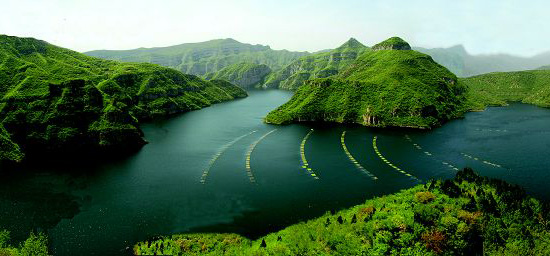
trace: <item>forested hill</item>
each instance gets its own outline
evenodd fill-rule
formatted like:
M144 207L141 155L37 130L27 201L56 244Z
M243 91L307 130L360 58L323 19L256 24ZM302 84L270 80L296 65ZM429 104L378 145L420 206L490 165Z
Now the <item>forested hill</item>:
M545 204L529 196L520 187L498 180L478 176L470 168L458 172L454 179L442 181L431 181L397 193L369 200L354 207L336 212L329 212L318 218L290 226L280 231L268 234L255 240L251 240L236 234L183 234L163 237L137 243L134 247L134 254L139 255L288 255L550 255L550 238L549 211Z
M404 127L431 128L462 114L461 106L464 100L465 88L458 83L457 77L445 68L437 63L429 56L412 50L406 42L399 38L391 38L381 43L373 46L372 50L365 51L354 61L341 70L338 74L327 78L318 78L306 81L304 85L300 87L289 101L266 116L266 122L278 124L294 122L311 121L321 121L345 123L358 123L366 126L385 127Z
M153 63L176 69L184 73L201 76L218 71L233 64L244 63L264 64L273 70L278 70L300 57L309 54L306 52L293 52L285 50L273 50L269 46L245 44L232 39L218 39L209 41L197 43L189 43L166 47L146 48L142 48L131 50L101 50L86 52L87 55L106 59L117 60L127 62L144 62Z
M460 83L468 87L468 101L467 105L473 110L483 110L486 106L496 105L498 106L505 105L509 102L521 102L535 105L543 107L550 107L550 70L534 70L530 71L508 72L498 72L460 79Z
M48 152L64 152L124 150L136 149L145 143L142 132L137 125L142 120L198 109L218 102L247 96L243 90L225 81L206 81L196 76L184 74L176 70L152 64L122 63L94 58L35 39L0 35L0 160L21 161L26 154L44 154Z
M346 43L335 49L302 57L289 64L282 69L274 72L267 76L263 85L264 88L278 88L290 90L295 90L304 84L305 81L316 78L324 78L338 74L340 70L345 68L358 58L361 54L370 49L352 37Z

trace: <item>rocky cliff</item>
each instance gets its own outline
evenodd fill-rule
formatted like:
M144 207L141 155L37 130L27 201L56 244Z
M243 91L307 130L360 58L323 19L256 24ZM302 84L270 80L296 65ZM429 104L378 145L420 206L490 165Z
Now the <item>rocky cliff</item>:
M215 79L225 80L230 82L240 87L245 89L252 88L259 86L263 83L265 77L273 71L267 66L263 64L245 63L239 63L232 65L228 66L217 72L208 74L204 77L208 80Z

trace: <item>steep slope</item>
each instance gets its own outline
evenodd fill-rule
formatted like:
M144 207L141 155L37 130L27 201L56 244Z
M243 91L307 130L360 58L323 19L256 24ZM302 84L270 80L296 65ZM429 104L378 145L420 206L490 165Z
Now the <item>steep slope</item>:
M410 50L392 50L397 49L410 49L403 40L393 38L388 41L382 43L380 50L364 52L360 57L337 75L329 78L308 80L305 85L299 88L291 100L267 115L265 122L278 124L305 121L322 121L346 123L358 123L366 126L385 127L391 126L400 127L431 128L462 114L460 109L464 96L465 88L458 84L456 76L432 60L430 56Z
M25 153L67 152L115 150L119 151L136 149L145 143L142 132L138 127L138 121L201 108L217 102L246 96L246 92L235 86L222 81L209 82L192 75L186 75L175 70L151 64L122 63L98 59L52 45L46 42L30 38L22 38L0 35L0 160L20 161Z
M502 72L528 70L535 69L541 66L550 64L550 52L543 53L532 57L521 57L504 54L480 55L471 55L465 50L463 46L459 45L448 48L436 48L430 49L415 47L414 50L430 55L435 61L444 66L460 77L466 77L493 72Z
M532 104L543 107L550 107L550 70L534 70L530 71L508 72L492 73L466 78L460 79L460 83L468 86L468 101L467 105L473 110L481 110L490 105L506 105L507 102L520 102Z
M219 39L198 43L190 43L166 47L150 48L142 48L131 50L102 50L86 52L87 55L105 59L116 60L127 62L148 62L174 68L184 73L202 76L208 73L216 72L230 65L244 62L249 63L264 64L273 70L279 69L296 59L307 54L306 52L292 52L284 50L272 50L269 46L245 44L232 39Z
M433 181L389 195L369 200L364 203L348 209L326 214L318 218L290 226L280 231L268 234L255 240L251 240L236 234L183 234L156 238L151 241L137 243L134 247L134 254L139 255L167 254L172 255L549 255L550 248L549 212L542 202L528 196L522 188L501 181L478 176L470 168L458 172L454 179L443 181Z
M316 78L323 78L338 74L339 71L355 61L360 54L369 49L352 37L351 39L336 49L303 57L293 62L282 69L269 75L263 87L268 88L279 88L283 89L294 90L303 85L304 81Z
M271 73L271 69L267 65L263 64L245 63L238 63L226 67L217 72L211 73L205 75L205 79L209 80L214 79L225 80L230 82L242 88L252 88L261 85L267 75Z

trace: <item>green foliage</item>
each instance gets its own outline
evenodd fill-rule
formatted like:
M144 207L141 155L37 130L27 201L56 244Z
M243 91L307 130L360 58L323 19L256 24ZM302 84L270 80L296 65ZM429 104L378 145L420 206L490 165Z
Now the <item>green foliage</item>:
M333 50L310 55L301 58L291 63L282 69L272 73L267 77L263 87L268 88L278 88L290 90L295 90L304 84L306 80L317 78L324 78L338 74L338 72L352 63L357 59L359 55L370 49L353 38L352 38L341 46Z
M27 239L17 247L15 247L9 244L9 238L10 240L9 232L5 230L0 230L0 256L46 256L50 255L48 252L48 242L47 238L45 234L41 233L36 234L32 232L31 233L28 239Z
M225 67L240 63L250 63L267 65L271 70L277 70L296 59L307 54L306 52L292 52L284 50L273 50L268 46L244 44L232 39L219 39L205 42L184 44L166 47L152 48L141 48L133 50L113 51L105 50L86 52L87 55L105 59L116 60L127 62L147 62L173 68L184 73L201 76L219 71Z
M247 63L238 63L226 67L214 73L209 73L204 77L209 80L213 79L224 80L228 81L243 88L248 88L257 87L263 83L265 77L270 73L271 73L271 69L267 65L263 64Z
M372 199L360 205L291 226L253 241L234 234L189 234L175 235L136 244L133 252L138 255L166 254L175 255L437 255L545 255L550 253L550 232L548 224L548 212L539 201L526 195L525 191L518 187L501 181L478 176L470 168L459 171L454 179L446 181L433 181L390 195ZM480 203L486 199L489 194L498 205L493 211L483 207ZM448 181L458 188L458 194L447 194L445 185Z
M385 127L389 126L429 128L439 125L445 121L462 115L461 107L464 97L465 88L458 83L456 76L443 67L434 62L429 56L410 50L379 50L377 51L367 51L336 75L328 78L308 80L304 86L300 87L290 101L268 114L265 120L269 123L281 124L296 121L325 121L345 123L357 123L368 126Z
M376 51L381 50L411 50L410 46L407 42L402 39L398 37L392 37L390 38L377 44L372 47L372 50Z
M534 70L532 71L506 72L504 73L492 73L461 79L460 82L469 87L468 94L468 102L466 106L473 110L482 110L488 106L502 106L507 104L507 102L520 102L532 104L543 107L550 107L550 70Z
M183 74L178 71L152 64L122 63L94 58L31 38L22 38L0 35L0 160L21 161L26 154L63 151L68 152L95 150L131 150L144 145L143 134L138 127L139 121L202 108L218 102L246 96L246 92L236 86L206 81L196 76Z

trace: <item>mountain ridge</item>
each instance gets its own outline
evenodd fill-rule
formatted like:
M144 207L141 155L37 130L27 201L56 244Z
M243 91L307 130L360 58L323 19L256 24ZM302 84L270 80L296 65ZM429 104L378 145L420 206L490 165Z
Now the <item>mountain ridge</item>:
M150 119L202 108L218 102L247 96L243 90L225 81L206 81L196 76L184 74L176 70L146 63L123 63L95 58L33 38L22 38L4 35L0 36L0 161L22 161L26 155L42 155L50 151L57 157L76 152L93 151L97 153L135 150L146 144L138 122Z
M84 52L87 55L106 59L117 60L127 62L146 62L158 64L162 66L170 67L185 73L201 76L219 71L225 67L238 63L247 62L258 64L264 64L275 70L279 69L288 63L302 56L310 54L306 52L293 52L286 50L274 50L268 46L257 44L256 45L243 43L231 38L225 39L216 39L203 42L191 43L185 43L171 46L126 50L101 50Z
M461 104L464 99L465 88L458 84L458 78L444 67L438 64L428 55L408 49L408 44L401 39L391 38L381 43L379 50L368 50L364 52L356 59L333 76L308 80L300 87L289 101L268 114L265 119L266 123L282 124L291 122L314 121L320 121L344 123L355 123L367 126L382 127L400 127L431 128L451 119L462 115Z

